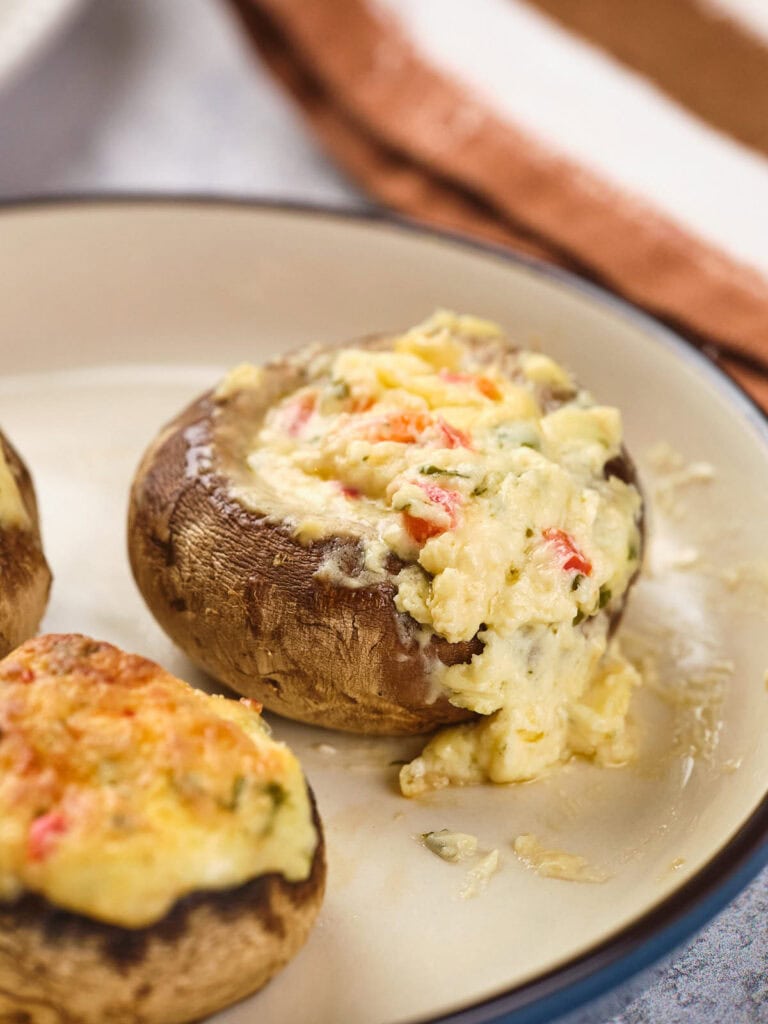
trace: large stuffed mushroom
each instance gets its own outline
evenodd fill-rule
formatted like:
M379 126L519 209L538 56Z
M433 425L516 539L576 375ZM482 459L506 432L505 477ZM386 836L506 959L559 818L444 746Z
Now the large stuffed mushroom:
M285 746L271 739L253 703L209 696L186 685L145 659L78 635L52 635L30 640L0 663L0 1019L35 1024L66 1020L83 1024L176 1024L199 1019L259 989L298 951L308 934L322 900L325 878L324 844L319 819L297 760Z
M35 492L29 471L18 453L4 435L0 431L0 658L36 632L46 607L51 583L51 574L43 552Z
M131 494L128 537L133 574L151 610L171 638L214 677L287 717L334 728L367 733L408 734L450 725L400 777L407 794L450 783L526 779L574 751L610 761L627 756L624 723L634 676L610 640L642 557L642 503L615 409L596 404L562 367L542 354L517 350L492 323L442 312L401 335L378 337L335 348L310 348L260 367L240 366L171 422L151 446L138 469Z

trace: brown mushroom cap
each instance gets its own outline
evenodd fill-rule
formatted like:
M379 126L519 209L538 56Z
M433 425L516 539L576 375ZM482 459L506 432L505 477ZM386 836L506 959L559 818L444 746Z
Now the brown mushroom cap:
M128 524L128 546L133 575L153 615L172 640L214 678L286 717L341 730L371 734L414 734L475 717L471 712L451 705L445 693L436 692L431 671L437 660L447 665L467 662L484 647L479 637L453 644L434 634L426 645L422 628L407 614L396 611L396 576L404 564L392 555L386 580L358 587L339 586L316 574L329 555L353 577L363 568L363 538L342 524L337 536L302 544L289 526L270 517L270 509L252 511L234 497L233 488L248 486L250 470L245 462L269 408L311 380L313 361L329 351L315 348L268 364L258 385L235 389L221 398L208 391L166 426L145 454L132 484ZM500 343L480 341L472 349L480 362L500 359ZM375 337L353 344L374 349L391 345L391 338ZM505 342L501 357L515 373L514 350ZM574 395L549 394L547 403L552 409ZM635 472L625 452L618 461L629 477Z
M16 482L29 519L29 526L5 525L0 520L0 658L36 633L47 604L52 576L43 552L36 498L31 476L20 455L0 431L0 449Z
M322 830L316 809L313 816L318 838L310 875L302 882L288 882L279 874L270 873L228 890L194 893L178 901L169 913L153 925L136 930L106 924L58 908L39 896L28 893L12 905L0 905L0 1021L22 1024L177 1024L202 1018L257 991L296 954L305 941L322 902L326 870Z

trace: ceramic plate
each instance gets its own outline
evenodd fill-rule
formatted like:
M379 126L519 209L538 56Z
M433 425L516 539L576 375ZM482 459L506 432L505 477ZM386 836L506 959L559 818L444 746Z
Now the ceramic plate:
M666 951L714 911L766 861L768 757L768 629L768 432L761 416L739 391L691 348L639 313L562 273L400 225L321 212L208 202L144 200L15 207L0 214L1 422L36 476L55 585L44 629L86 632L149 656L191 681L205 681L161 633L136 592L126 560L124 534L128 484L143 449L164 422L234 362L259 360L310 341L327 342L410 325L440 306L497 319L521 345L544 349L571 367L599 399L620 405L650 505L650 549L644 578L633 593L623 629L627 646L646 677L631 707L638 758L622 769L599 769L577 760L533 784L443 791L413 803L398 796L395 763L413 753L418 742L343 736L273 718L274 731L299 752L318 797L329 845L329 886L324 910L306 948L261 994L219 1015L219 1022L312 1021L316 1024L399 1024L444 1019L481 1022L512 1012L515 1019L540 1020L569 1008ZM480 894L466 898L467 866L442 862L418 842L420 833L447 827L477 834L482 851L500 850L500 868ZM517 859L512 844L520 834L534 834L544 846L580 855L606 880L590 884L542 877Z
M41 49L63 26L70 17L84 4L84 0L0 0L0 86L6 81Z

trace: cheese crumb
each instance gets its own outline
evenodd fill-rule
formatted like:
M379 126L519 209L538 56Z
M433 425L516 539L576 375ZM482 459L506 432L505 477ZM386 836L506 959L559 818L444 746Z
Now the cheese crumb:
M248 389L255 389L259 387L263 380L264 373L263 369L249 363L241 363L228 372L218 385L214 393L214 400L218 403L224 402L237 392Z
M457 862L469 859L477 854L478 840L476 836L446 829L442 829L438 831L425 833L421 837L425 847L444 860L452 862Z
M583 856L556 849L546 849L537 837L531 834L522 834L515 839L513 844L514 852L523 864L543 877L569 881L596 883L605 882L609 876L604 872L591 866Z
M499 849L494 849L487 854L474 866L468 870L465 884L460 893L462 899L474 898L481 894L487 887L491 877L498 871L500 864Z

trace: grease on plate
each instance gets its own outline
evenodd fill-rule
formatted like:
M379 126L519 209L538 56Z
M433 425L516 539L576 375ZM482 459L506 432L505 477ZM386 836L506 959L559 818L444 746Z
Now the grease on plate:
M513 849L519 860L527 867L543 877L567 881L591 883L601 883L607 881L609 877L608 873L591 865L585 857L559 849L547 849L536 836L531 834L521 834L513 841Z
M648 462L655 474L653 492L654 506L673 518L681 518L687 511L683 502L683 493L688 487L711 482L715 476L714 467L709 462L703 461L686 462L682 454L676 450L667 442L659 442L650 449L647 454Z

